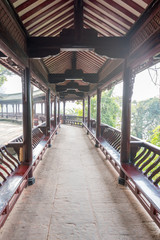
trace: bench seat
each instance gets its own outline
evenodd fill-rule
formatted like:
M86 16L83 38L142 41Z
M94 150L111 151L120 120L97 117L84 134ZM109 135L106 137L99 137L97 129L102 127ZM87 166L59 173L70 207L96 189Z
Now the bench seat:
M130 188L145 208L160 227L160 188L156 187L144 174L133 165L131 164L123 163L122 166L122 168L127 177L127 183Z
M0 188L0 226L2 226L6 219L9 213L12 209L15 203L23 190L27 185L28 184L27 180L28 172L30 171L31 167L27 165L20 165L12 175L7 178L7 179Z

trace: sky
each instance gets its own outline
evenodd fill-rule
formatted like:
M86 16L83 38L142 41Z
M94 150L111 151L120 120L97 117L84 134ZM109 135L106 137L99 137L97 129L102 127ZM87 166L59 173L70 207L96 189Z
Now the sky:
M140 101L145 100L151 98L155 96L160 98L160 69L157 70L157 78L156 76L156 72L153 66L149 71L147 70L144 71L136 75L134 85L132 98L132 102L133 100ZM114 93L112 93L116 96L122 96L123 88L123 83L122 83L115 85ZM151 78L151 76L153 80L159 82L159 83L157 86L152 82ZM160 68L160 64L157 64L157 68ZM150 75L149 73L150 70Z
M156 72L154 68L154 65L150 70L150 75L148 71L149 70L146 70L136 75L133 92L132 99L133 100L139 101L146 100L146 99L154 97L154 96L159 97L160 97L160 62L158 65L157 63L157 68L159 68L157 72L157 79L156 76ZM8 81L4 83L3 86L0 87L0 95L2 92L8 94L22 92L21 79L20 77L16 75L11 75L13 76L7 76ZM123 84L121 83L116 85L113 94L114 92L114 96L122 96L123 86ZM157 80L159 82L159 86L155 86L155 84L151 81L151 77L149 76L153 76L152 77L155 82Z

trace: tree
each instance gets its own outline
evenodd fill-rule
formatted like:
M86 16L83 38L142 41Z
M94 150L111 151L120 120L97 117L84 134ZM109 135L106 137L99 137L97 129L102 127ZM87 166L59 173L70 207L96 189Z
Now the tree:
M116 127L121 117L121 111L118 102L120 102L120 100L119 99L112 96L113 90L112 88L111 90L102 92L101 101L101 122L107 124L111 126ZM91 119L96 119L97 109L97 97L96 95L92 97L91 98ZM78 107L74 109L75 114L79 116L82 116L82 101L77 101L77 105ZM87 103L86 105L85 103L85 113L87 113L88 107ZM87 117L87 114L86 115Z
M112 96L113 91L113 87L111 90L102 92L101 105L101 122L104 123L105 123L113 127L117 127L120 119L121 119L121 112L120 107L118 103L118 99Z
M155 145L160 147L160 125L156 127L153 131L153 135L151 137L151 141L150 142Z
M0 88L2 86L5 81L7 81L7 77L5 76L9 76L13 74L9 71L9 70L4 67L5 66L0 65Z
M155 97L156 98L151 98L144 101L136 102L135 100L132 105L132 117L131 115L132 121L132 125L131 123L132 129L132 135L133 135L141 139L151 140L150 139L150 137L153 130L155 128L159 125L160 119L160 104L159 99Z

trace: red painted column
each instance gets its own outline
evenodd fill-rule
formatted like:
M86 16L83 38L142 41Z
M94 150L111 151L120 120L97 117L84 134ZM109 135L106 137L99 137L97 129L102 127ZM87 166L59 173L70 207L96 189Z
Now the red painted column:
M30 69L28 68L26 68L24 72L23 85L22 95L23 97L23 137L24 141L23 152L23 160L25 164L31 165L32 163L33 158L32 145L32 110L31 91L30 73ZM35 180L33 176L33 173L32 169L31 169L28 175L28 185L30 185L34 184Z
M63 100L63 124L65 124L65 100Z
M90 128L90 96L88 94L88 122L87 127Z
M131 101L132 93L133 89L134 79L132 76L132 72L130 68L128 67L127 66L127 62L125 59L123 78L123 96L122 115L122 119L121 138L121 149L120 160L121 164L125 163L129 163L130 159L130 131L131 113ZM121 170L120 172L119 183L123 185L125 184L125 175L123 171Z
M85 121L85 99L83 99L83 124Z
M101 91L98 87L97 92L97 116L96 123L97 121L96 128L96 138L98 139L100 137L101 133ZM96 147L98 147L98 143L96 141Z
M56 128L57 124L57 96L55 96L54 101L54 128Z

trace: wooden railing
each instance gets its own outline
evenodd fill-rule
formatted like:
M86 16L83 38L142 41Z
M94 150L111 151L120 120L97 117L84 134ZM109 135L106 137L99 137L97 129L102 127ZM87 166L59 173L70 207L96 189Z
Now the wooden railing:
M82 126L83 117L70 115L66 115L65 118L65 124L78 125Z
M53 118L51 121L51 133L46 135L46 131L45 122L32 130L32 139L33 159L32 163L29 165L23 162L23 137L21 136L14 139L6 145L0 148L0 227L3 225L14 205L21 193L28 183L28 174L31 169L34 170L37 165L42 158L45 151L50 144L51 140L57 131L59 126L59 123L56 128L53 128Z
M93 140L97 143L104 154L117 171L119 174L121 169L125 173L126 183L131 190L143 206L154 220L156 224L160 227L160 148L153 145L142 140L132 136L130 141L131 145L130 158L128 163L120 163L121 141L121 131L118 130L105 124L101 124L101 136L97 139L95 134L96 132L96 120L91 120L89 130L85 123L83 124L89 134L91 135Z

